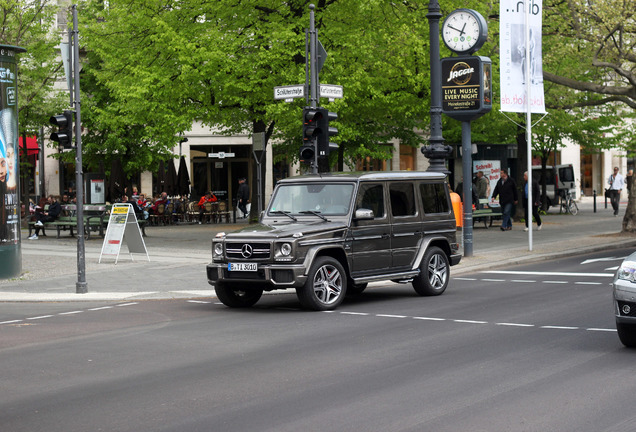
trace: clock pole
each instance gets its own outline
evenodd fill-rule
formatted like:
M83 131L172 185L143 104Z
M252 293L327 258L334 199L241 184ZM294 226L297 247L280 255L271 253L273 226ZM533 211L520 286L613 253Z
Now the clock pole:
M426 16L429 21L429 26L430 76L431 105L430 106L430 130L429 145L421 148L422 153L429 159L429 166L428 171L450 173L446 167L446 161L452 152L452 148L448 145L444 145L444 139L442 135L442 112L441 77L441 69L439 39L439 22L442 15L438 0L430 0L428 7L428 13Z

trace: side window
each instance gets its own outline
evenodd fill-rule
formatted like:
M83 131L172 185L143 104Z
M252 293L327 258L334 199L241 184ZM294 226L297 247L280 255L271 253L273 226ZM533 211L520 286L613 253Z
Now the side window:
M383 218L385 215L383 184L364 184L359 187L358 196L356 202L356 209L363 208L373 210L375 218Z
M416 209L413 184L411 183L398 182L389 184L389 189L392 215L397 217L402 216L414 216L416 213Z
M574 175L573 170L570 166L565 168L559 168L559 177L561 182L573 182L574 180Z
M429 184L423 183L419 185L424 212L427 214L438 213L448 213L450 208L445 189L444 184L440 183Z

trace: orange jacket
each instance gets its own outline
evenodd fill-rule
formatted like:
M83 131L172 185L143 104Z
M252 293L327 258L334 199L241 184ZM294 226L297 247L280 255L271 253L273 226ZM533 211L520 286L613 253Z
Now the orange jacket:
M204 207L206 202L216 202L217 200L217 198L213 193L209 199L206 199L206 196L202 196L198 203L198 205L201 209L202 208Z

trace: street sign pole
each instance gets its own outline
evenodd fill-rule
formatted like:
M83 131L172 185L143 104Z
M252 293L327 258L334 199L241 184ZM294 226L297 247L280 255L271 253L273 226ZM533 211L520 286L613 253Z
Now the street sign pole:
M314 14L315 4L309 4L310 14L310 31L309 29L310 37L309 45L310 57L310 89L311 93L310 98L310 107L315 109L318 105L318 100L319 96L318 91L319 87L318 70L316 60L316 56L317 48L316 50L317 33L315 27L315 12ZM318 157L317 140L315 137L311 140L314 147L314 157L311 163L312 174L318 174Z
M78 26L77 5L72 5L73 25L73 32L74 44L73 48L74 58L74 84L75 96L74 100L75 112L75 116L76 158L76 187L77 209L77 230L78 234L77 238L78 244L77 249L78 279L76 285L76 293L81 294L87 293L87 286L85 270L84 220L83 215L84 193L82 158L81 118L80 99L80 75Z

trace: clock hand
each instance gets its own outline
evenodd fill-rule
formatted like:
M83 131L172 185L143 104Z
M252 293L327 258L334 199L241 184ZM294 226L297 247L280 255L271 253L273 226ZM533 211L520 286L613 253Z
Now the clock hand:
M462 30L461 30L454 27L450 25L448 25L448 27L461 33L460 34L460 35L464 34L463 28ZM464 27L465 29L465 25L464 23Z
M467 24L466 21L463 26L461 31L460 32L460 33L462 36L465 32L464 31Z

